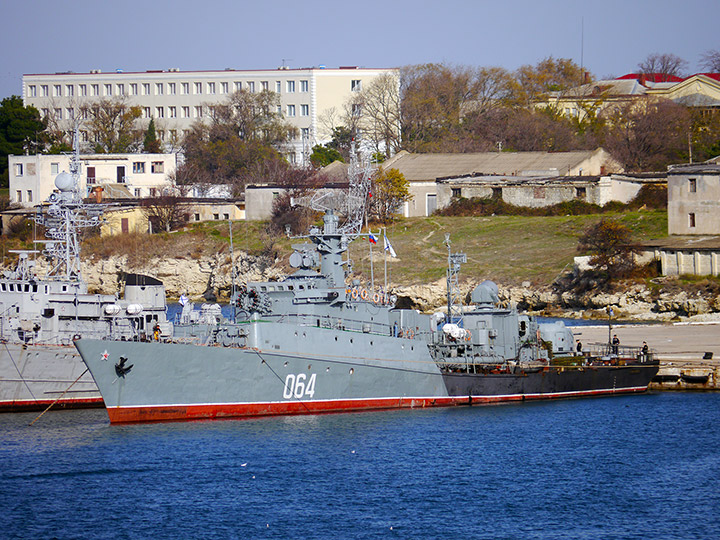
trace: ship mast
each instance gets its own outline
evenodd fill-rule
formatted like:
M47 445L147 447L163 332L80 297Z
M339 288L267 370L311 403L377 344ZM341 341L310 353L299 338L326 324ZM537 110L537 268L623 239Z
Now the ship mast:
M55 179L56 190L51 194L45 204L39 206L34 219L37 224L43 225L48 240L35 241L46 245L42 253L52 262L47 277L72 281L82 281L80 263L80 251L78 234L81 229L100 226L103 205L83 203L80 193L80 170L78 126L76 123L73 139L74 152L71 158L69 166L70 173L63 171Z
M451 249L450 234L446 232L445 241L448 251L447 288L447 300L448 322L458 324L461 322L463 314L462 307L461 294L458 277L460 270L462 264L467 262L467 258L465 253L452 253Z

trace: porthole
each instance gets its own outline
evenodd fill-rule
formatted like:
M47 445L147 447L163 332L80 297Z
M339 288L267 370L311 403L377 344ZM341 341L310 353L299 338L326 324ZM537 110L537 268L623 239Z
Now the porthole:
M351 374L354 374L354 368L350 368L349 373L349 374L353 375Z
M312 369L312 365L310 364L309 363L307 369L310 370Z
M326 372L329 372L330 371L330 367L327 367L326 370Z
M287 367L288 366L288 362L286 360L284 363L284 367Z

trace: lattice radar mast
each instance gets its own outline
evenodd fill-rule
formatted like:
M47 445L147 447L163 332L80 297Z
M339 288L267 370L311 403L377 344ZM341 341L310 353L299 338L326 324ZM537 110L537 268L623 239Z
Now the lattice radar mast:
M463 317L461 294L458 277L460 271L461 265L467 262L467 258L465 253L452 253L451 246L450 235L446 233L445 237L445 241L448 251L447 288L447 300L448 322L457 324Z
M55 179L56 189L43 205L39 205L34 220L45 228L45 236L49 239L35 241L46 245L42 253L50 260L50 269L46 277L68 280L82 281L80 263L80 254L78 234L81 229L99 226L102 222L102 216L104 205L84 203L80 194L80 169L78 127L76 126L73 141L75 151L71 157L69 168L70 172L61 171Z
M292 205L299 205L308 207L316 211L326 213L333 212L346 216L343 224L338 226L336 232L346 236L349 241L356 239L359 235L364 224L373 170L364 154L359 159L353 142L350 155L351 159L348 169L349 187L347 193L339 193L326 189L319 189L310 195L291 199Z

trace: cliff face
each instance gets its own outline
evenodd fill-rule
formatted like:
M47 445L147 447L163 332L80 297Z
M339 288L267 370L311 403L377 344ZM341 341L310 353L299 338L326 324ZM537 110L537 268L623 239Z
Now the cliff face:
M500 300L521 309L550 316L565 316L607 319L607 307L612 305L615 318L624 319L667 321L681 317L706 318L716 317L720 311L720 297L710 294L701 294L660 292L655 294L643 285L632 284L620 292L612 293L578 294L529 287L500 287ZM121 275L126 272L135 272L150 275L164 282L169 298L178 298L183 292L195 299L205 298L225 301L229 298L232 282L232 268L229 254L223 254L204 258L155 259L140 267L129 266L126 257L112 257L106 260L84 260L83 272L91 291L112 294L121 293ZM430 284L393 287L392 292L398 296L398 305L427 312L443 309L446 301L445 279ZM286 274L278 261L237 253L235 257L236 283L280 279ZM467 281L462 286L463 293L469 293L478 283Z

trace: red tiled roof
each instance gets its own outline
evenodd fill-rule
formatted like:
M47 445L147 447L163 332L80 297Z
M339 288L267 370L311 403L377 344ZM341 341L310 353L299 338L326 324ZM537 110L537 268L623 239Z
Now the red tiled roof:
M665 82L681 82L685 79L672 75L668 75L660 73L641 74L639 73L631 73L617 78L619 80L632 79L639 80L644 77L646 81L654 83Z

